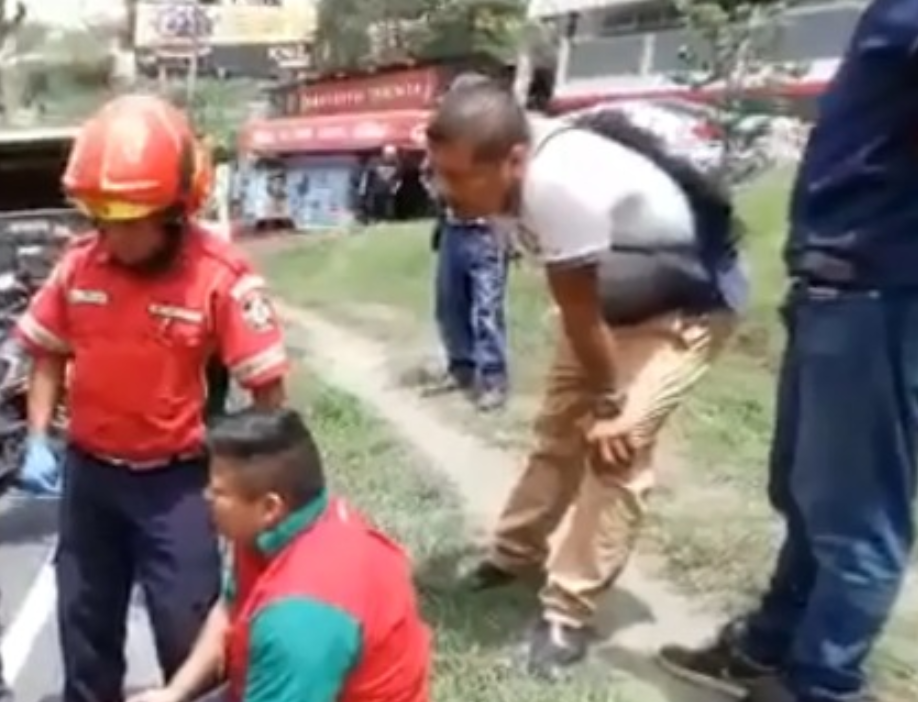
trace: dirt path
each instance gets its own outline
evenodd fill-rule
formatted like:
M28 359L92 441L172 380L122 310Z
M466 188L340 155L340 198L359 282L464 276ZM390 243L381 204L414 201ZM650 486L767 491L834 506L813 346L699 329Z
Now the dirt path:
M498 513L517 473L520 457L491 448L481 440L452 426L413 394L395 385L387 369L387 351L384 346L331 323L310 312L286 305L278 305L287 323L291 344L322 379L359 398L367 406L390 423L400 437L409 442L438 469L464 499L476 540L483 540ZM639 666L641 676L658 680L661 688L672 689L672 683L649 662L646 655L664 642L696 643L713 632L716 622L712 617L696 611L690 603L665 584L642 573L639 563L627 571L605 609L603 623L614 632L599 651L613 662L633 672ZM695 698L695 694L679 685L679 692L667 694L666 699L682 702ZM710 694L696 698L710 700Z

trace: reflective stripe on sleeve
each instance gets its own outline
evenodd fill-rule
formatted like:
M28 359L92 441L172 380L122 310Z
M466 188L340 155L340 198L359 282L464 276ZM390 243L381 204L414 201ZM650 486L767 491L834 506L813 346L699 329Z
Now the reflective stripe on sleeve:
M69 353L71 349L70 345L63 339L52 332L38 321L31 313L25 313L20 319L18 323L19 330L27 339L45 350L58 353Z
M287 355L283 343L278 343L265 350L247 358L234 365L229 371L239 383L244 385L249 381L268 372L279 366L283 366L287 361Z
M241 277L230 290L230 296L235 300L240 300L253 291L263 289L267 287L265 279L260 276L249 274Z

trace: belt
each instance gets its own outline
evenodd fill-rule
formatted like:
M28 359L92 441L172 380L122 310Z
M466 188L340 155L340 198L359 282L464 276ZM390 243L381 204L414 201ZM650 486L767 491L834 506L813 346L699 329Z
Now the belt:
M852 293L871 298L879 298L892 291L885 291L872 286L857 286L846 284L841 284L810 278L797 276L791 278L789 287L792 293L810 292L815 297L820 297L827 299L847 293Z
M198 448L176 453L157 458L145 460L137 460L103 454L85 449L78 446L73 446L80 452L96 460L119 468L123 468L133 471L146 471L158 468L166 467L172 464L192 461L204 458L205 450Z

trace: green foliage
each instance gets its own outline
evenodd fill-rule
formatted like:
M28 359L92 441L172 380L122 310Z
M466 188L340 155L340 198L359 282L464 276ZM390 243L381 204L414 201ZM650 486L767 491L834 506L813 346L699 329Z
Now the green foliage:
M684 18L689 39L681 54L686 69L673 76L676 81L701 94L717 108L715 117L724 141L724 165L728 168L731 157L760 137L762 128L768 123L761 119L750 129L750 91L756 94L756 112L778 113L782 110L781 86L800 75L807 67L781 61L782 45L786 12L793 3L786 0L674 0Z
M502 59L509 59L515 53L524 24L525 4L524 0L321 0L317 16L316 61L321 70L346 70L409 60L425 60L474 54L487 54Z
M467 54L487 54L503 60L509 60L514 56L523 32L525 16L525 4L516 0L427 0L426 15L429 19L426 34L416 48L417 54L423 58L434 58Z
M215 145L231 150L235 149L239 126L245 122L249 104L261 96L257 81L245 79L219 80L200 78L189 107L197 132L209 135ZM176 90L181 93L184 102L184 82L175 86Z
M320 69L344 69L355 68L362 65L370 55L370 42L368 30L372 22L374 2L370 0L321 0L318 5L316 34L314 40L315 60Z
M9 120L24 119L30 121L38 118L47 123L66 123L80 119L108 94L113 68L113 60L110 50L109 35L106 28L92 33L84 29L57 28L30 21L27 16L11 30L9 19L5 25L4 59L2 69L4 110Z

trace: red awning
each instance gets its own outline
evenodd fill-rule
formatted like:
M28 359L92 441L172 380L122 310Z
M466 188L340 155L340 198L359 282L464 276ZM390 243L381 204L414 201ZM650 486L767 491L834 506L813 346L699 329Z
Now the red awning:
M241 137L241 146L245 150L261 154L336 152L348 152L377 149L389 144L405 149L421 149L424 144L424 129L430 114L425 110L402 111L255 120L246 124Z

